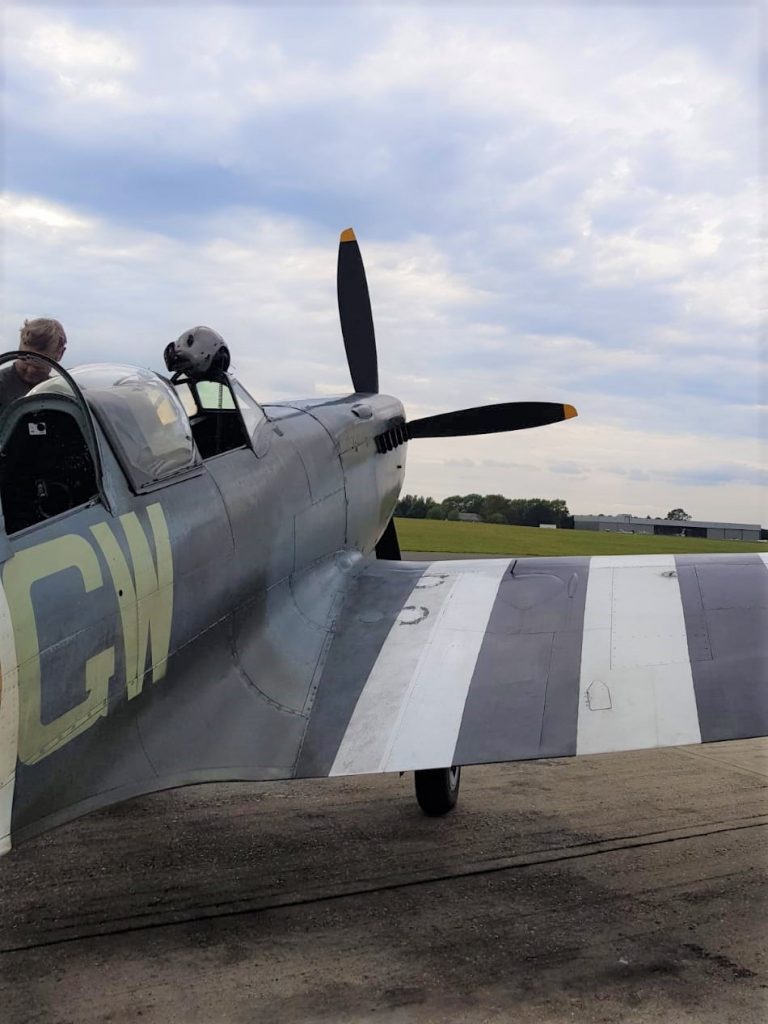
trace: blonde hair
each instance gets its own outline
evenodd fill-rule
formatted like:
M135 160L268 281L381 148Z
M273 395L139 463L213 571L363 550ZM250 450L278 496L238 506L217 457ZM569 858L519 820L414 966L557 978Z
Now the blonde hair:
M49 318L37 318L30 320L25 319L24 323L20 330L20 348L28 347L38 350L57 348L62 350L66 346L67 340L63 326L58 320Z

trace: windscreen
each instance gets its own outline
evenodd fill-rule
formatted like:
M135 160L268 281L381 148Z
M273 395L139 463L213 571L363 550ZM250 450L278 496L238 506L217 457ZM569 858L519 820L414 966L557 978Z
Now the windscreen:
M135 489L139 490L193 467L198 460L188 416L174 389L157 375L141 368L111 365L90 365L73 370L74 379L85 395L109 438Z

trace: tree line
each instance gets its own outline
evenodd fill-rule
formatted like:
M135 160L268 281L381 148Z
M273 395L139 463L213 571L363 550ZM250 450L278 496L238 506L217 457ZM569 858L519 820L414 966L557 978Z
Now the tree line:
M482 495L473 493L466 495L452 495L440 502L432 498L408 494L401 497L395 509L395 516L409 518L458 521L460 512L479 516L482 521L495 524L538 526L542 524L553 524L560 528L573 528L573 519L564 500L560 499L521 498L510 499L498 494ZM675 521L687 521L692 518L683 508L676 508L669 511L664 518Z
M519 498L511 499L499 494L482 495L474 494L450 496L439 502L430 497L406 494L399 499L394 515L409 518L457 521L461 512L477 515L487 523L529 526L538 526L543 523L555 525L561 528L572 528L573 521L565 501L561 499Z

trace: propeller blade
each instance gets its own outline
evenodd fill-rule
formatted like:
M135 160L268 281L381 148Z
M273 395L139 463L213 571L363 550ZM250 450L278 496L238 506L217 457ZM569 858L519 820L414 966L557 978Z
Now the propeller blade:
M355 392L360 393L379 393L376 345L371 307L364 266L358 244L353 230L349 228L341 233L339 247L337 270L337 292L341 328L349 367Z
M408 439L431 437L462 436L510 431L546 425L574 417L578 414L573 406L547 402L513 402L477 407L418 419L407 423Z

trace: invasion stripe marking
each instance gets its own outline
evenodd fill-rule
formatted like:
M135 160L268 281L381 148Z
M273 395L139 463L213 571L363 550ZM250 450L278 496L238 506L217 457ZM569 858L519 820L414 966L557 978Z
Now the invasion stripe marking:
M427 568L423 563L397 563L397 569L385 562L380 573L375 564L354 583L337 618L334 637L323 670L294 774L299 778L322 777L329 774L360 695L391 630Z
M582 754L701 742L680 590L673 555L647 556L598 556L591 559L585 610L577 736L577 754Z
M678 556L677 562L702 742L768 734L768 557L758 553L744 555Z
M462 575L455 580L450 597L442 609L434 635L402 714L394 741L384 765L384 770L400 770L409 763L416 767L449 766L454 763L454 754L468 692L493 606L496 600L500 581L511 564L507 560L479 562L479 572Z
M455 753L455 763L461 764L571 755L575 754L580 676L579 672L589 560L587 556L568 559L519 559L513 575L506 574L501 584L473 676Z
M510 564L508 560L461 561L433 562L416 587L389 634L363 690L331 770L331 775L412 769L451 765L469 685L500 581Z

